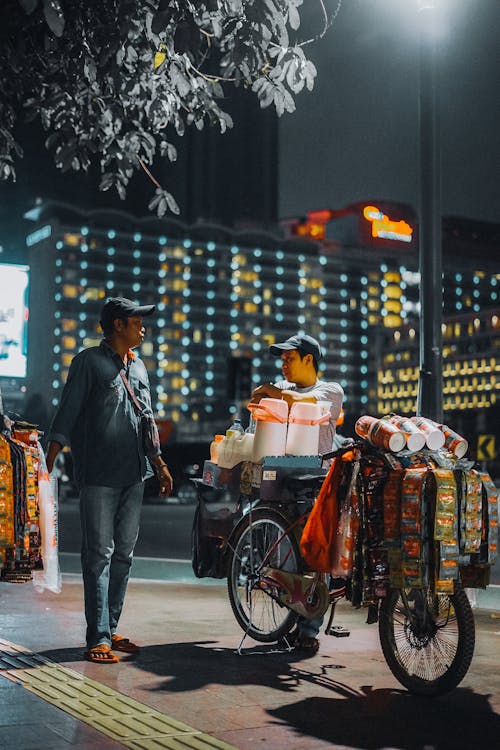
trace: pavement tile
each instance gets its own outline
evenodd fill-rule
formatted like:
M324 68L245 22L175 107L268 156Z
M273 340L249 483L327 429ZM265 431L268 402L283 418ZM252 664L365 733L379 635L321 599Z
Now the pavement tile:
M381 654L376 625L365 625L365 611L355 611L346 602L339 605L336 622L352 629L350 638L337 638L321 635L319 653L310 659L299 659L296 654L254 654L256 650L266 651L266 646L246 639L244 657L236 653L242 634L234 620L223 585L205 586L137 581L131 581L119 630L126 636L135 638L144 646L137 657L123 657L118 665L104 666L83 661L82 583L78 580L64 584L61 594L36 594L30 586L0 585L0 637L41 653L58 664L151 707L202 732L208 732L242 750L253 750L264 743L269 750L319 750L396 748L400 750L420 750L427 745L435 750L489 750L497 747L500 734L500 623L486 613L476 612L477 646L471 669L457 690L436 700L422 700L408 694L392 676ZM18 726L0 724L0 750L59 750L63 747L73 750L113 750L121 745L35 697L19 686L0 677L0 717L16 703L16 692L23 694L17 717L38 718L37 733L25 721ZM46 713L40 718L36 706L38 702Z
M238 750L254 750L259 747L272 748L272 750L314 750L356 750L351 746L333 745L330 741L298 736L284 724L277 726L263 726L233 731L224 732L220 735L222 739L238 748Z
M57 736L64 740L67 744L68 750L73 750L80 747L86 750L123 750L123 745L115 741L92 728L76 720L72 717L60 712L62 718L55 721L46 722L46 727Z

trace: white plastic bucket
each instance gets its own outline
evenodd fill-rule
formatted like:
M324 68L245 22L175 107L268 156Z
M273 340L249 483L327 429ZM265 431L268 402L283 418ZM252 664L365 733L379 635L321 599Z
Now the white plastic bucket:
M260 462L266 456L280 456L285 455L287 431L288 405L284 400L268 398L264 398L257 404L247 404L256 423L253 444L252 460L256 463Z
M217 464L222 468L231 469L239 463L243 461L252 461L253 451L254 435L246 433L237 433L225 438L217 444L218 459Z
M330 417L330 411L326 409L325 404L330 402L296 402L291 405L286 446L286 455L318 455L319 433L320 425L329 421Z

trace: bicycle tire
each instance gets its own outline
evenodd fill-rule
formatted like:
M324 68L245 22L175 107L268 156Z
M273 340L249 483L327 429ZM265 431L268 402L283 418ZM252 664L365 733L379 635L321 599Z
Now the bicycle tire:
M379 621L379 636L384 657L392 673L400 683L415 695L432 697L449 692L459 684L467 672L473 656L475 641L475 626L472 610L464 590L459 587L453 595L435 594L417 589L409 589L404 595L399 589L392 589L381 605ZM425 609L427 617L423 615Z
M292 532L286 531L291 524L282 514L271 508L260 508L245 516L236 527L230 540L227 571L228 589L229 600L236 620L245 633L260 642L273 642L281 639L291 630L298 620L298 615L278 602L279 591L265 590L255 587L259 574L259 569L265 559L265 565L293 572L300 572L302 566L298 542ZM270 558L265 558L274 543L282 534L282 539Z

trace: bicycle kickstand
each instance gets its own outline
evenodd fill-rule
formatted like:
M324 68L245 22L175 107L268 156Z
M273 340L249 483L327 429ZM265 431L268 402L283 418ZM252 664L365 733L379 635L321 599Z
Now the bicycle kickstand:
M328 623L325 629L325 635L331 635L337 637L346 637L350 636L350 630L340 625L333 626L332 624L334 618L337 599L333 599L331 603L330 614L328 619Z

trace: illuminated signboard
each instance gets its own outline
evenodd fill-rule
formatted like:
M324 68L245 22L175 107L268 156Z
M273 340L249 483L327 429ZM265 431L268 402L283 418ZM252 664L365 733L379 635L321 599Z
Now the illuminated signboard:
M411 226L403 220L397 221L392 220L375 206L366 206L363 211L364 216L372 225L371 231L372 237L382 239L396 240L402 242L411 243L413 236L413 230Z
M0 264L0 377L25 377L27 368L27 337L29 266L6 264Z

